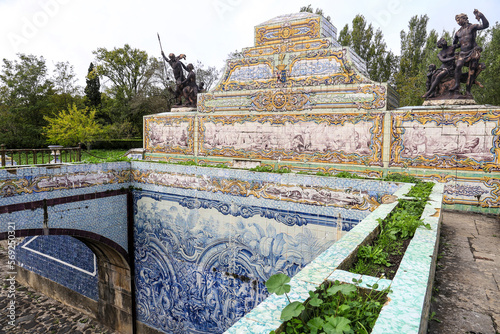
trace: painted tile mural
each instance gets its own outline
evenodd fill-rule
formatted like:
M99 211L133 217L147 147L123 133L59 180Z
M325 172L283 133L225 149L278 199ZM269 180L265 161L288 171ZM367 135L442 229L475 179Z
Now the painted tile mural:
M287 161L302 161L335 163L368 164L375 166L382 166L382 149L383 115L375 113L369 115L347 114L317 114L306 117L301 115L279 115L209 116L199 117L200 136L199 155L260 159L269 159Z
M157 116L153 117L145 117L144 122L144 137L145 147L148 151L156 153L187 154L194 154L194 137L193 133L194 121L194 117L180 116Z
M261 181L257 180L251 181L226 178L220 178L210 177L206 175L199 175L165 172L151 170L145 171L136 170L132 172L135 181L145 184L153 184L159 186L166 186L184 189L191 189L246 197L251 196L257 198L279 200L279 201L319 205L323 207L331 207L348 208L351 210L372 211L381 204L385 196L390 194L382 191L374 191L362 190L346 192L344 188L337 187L321 186L288 185L277 182Z
M423 179L441 183L445 183L443 203L450 205L466 205L487 208L496 208L500 207L500 178L494 175L488 174L483 174L469 175L461 173L450 174L444 173L430 174L425 176Z
M337 226L314 225L302 226L298 220L293 226L278 222L280 214L262 211L256 215L257 209L241 208L233 203L229 203L143 191L135 194L135 230L137 303L139 320L151 326L169 333L181 332L202 333L221 333L267 296L264 283L273 273L282 272L292 276L334 242L337 237Z
M223 92L262 89L293 88L307 86L373 83L350 68L348 64L348 48L338 50L322 50L303 52L295 52L287 55L283 54L277 59L273 57L257 58L247 58L228 60L226 71L218 85L214 88L213 92Z
M293 20L293 17L287 16L286 19L289 23L285 25L278 21L273 22L267 21L262 25L255 27L255 45L275 44L290 40L308 39L321 37L320 21L321 23L320 16L314 16L305 14L307 15L303 15L303 19ZM283 20L284 16L280 18Z
M121 170L103 169L82 171L78 171L76 166L74 171L54 171L38 174L38 168L36 174L32 175L20 176L12 175L8 178L0 179L0 197L10 197L18 195L22 195L36 193L49 192L57 190L63 190L83 188L111 184L125 183L130 181L130 170Z
M487 112L483 110L479 112L427 112L397 113L393 115L392 122L391 153L390 166L437 168L454 168L460 170L471 170L498 171L500 144L499 136L500 132L500 112Z

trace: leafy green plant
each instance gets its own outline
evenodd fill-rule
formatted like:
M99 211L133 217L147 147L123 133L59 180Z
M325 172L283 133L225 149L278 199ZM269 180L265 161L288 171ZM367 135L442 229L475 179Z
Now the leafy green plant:
M415 183L419 181L417 178L408 174L396 173L390 173L390 174L386 176L383 180L386 181L398 182L409 183Z
M380 245L376 245L372 246L361 246L359 250L359 256L363 258L373 262L373 263L388 266L389 264L387 260L388 255Z
M357 261L351 266L350 271L356 273L367 275L391 278L395 275L397 268L392 268L393 264L390 259L392 254L395 258L400 258L406 249L409 239L413 237L418 227L423 226L430 229L430 225L422 223L421 216L427 201L428 197L432 191L433 183L427 183L417 180L415 185L408 193L413 195L416 199L399 199L397 207L392 211L390 215L383 220L379 218L379 235L371 245L364 245L359 248L357 255Z
M284 322L277 331L272 331L271 334L284 333L290 334L297 333L336 333L341 334L346 333L369 333L373 327L380 311L385 301L388 290L376 291L378 284L372 285L370 290L362 289L357 285L363 281L353 279L354 284L343 284L338 281L332 282L328 281L323 284L315 291L309 291L310 298L303 303L295 301L291 302L288 296L291 288L289 284L290 278L283 274L275 274L266 283L269 292L279 295L285 294L288 299L289 303L282 311L281 318Z
M412 197L414 197L418 199L427 199L431 192L433 187L433 183L427 182L423 182L419 180L414 187L411 188L407 195L407 196Z
M197 163L193 160L189 160L185 161L181 161L175 162L175 164L189 166L197 166Z
M441 323L441 319L440 321L437 317L436 319L436 313L434 312L432 312L429 318L429 321L434 321L436 322Z

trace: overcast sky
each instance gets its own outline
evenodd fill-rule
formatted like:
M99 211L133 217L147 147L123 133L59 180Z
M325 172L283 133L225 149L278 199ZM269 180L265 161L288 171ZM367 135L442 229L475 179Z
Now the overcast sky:
M476 8L483 12L492 25L500 19L500 0L463 1L409 0L355 0L349 1L327 0L194 0L176 1L84 0L0 0L0 59L6 58L12 60L17 59L16 52L43 56L51 69L54 62L69 61L74 67L82 87L90 62L94 60L93 51L102 46L108 50L128 44L132 47L146 51L151 56L160 56L157 34L159 32L165 53L187 54L187 63L199 60L206 65L222 68L229 52L254 45L254 26L280 15L298 12L301 6L311 4L313 8L322 8L340 32L345 24L350 23L356 14L361 14L377 28L381 28L389 48L399 55L400 30L407 30L408 21L413 15L429 15L428 31L435 28L439 33L444 29L451 31L458 27L453 19L457 13L467 13L472 24L477 22L472 12Z

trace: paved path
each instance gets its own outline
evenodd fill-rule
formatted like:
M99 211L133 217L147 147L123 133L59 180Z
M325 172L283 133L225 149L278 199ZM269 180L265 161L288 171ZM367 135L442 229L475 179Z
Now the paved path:
M8 259L4 243L0 247L0 334L25 334L29 333L44 334L81 334L113 333L111 330L100 324L94 319L70 307L66 306L55 300L33 290L15 283L15 298L10 298L8 294L9 292L10 282L6 280L8 269ZM10 320L7 316L9 311L8 307L11 300L15 300L16 310L15 308L16 325L12 326L8 323Z
M498 216L472 214L453 211L444 211L440 243L440 256L438 260L431 312L433 319L429 323L429 334L491 334L500 333L500 220Z

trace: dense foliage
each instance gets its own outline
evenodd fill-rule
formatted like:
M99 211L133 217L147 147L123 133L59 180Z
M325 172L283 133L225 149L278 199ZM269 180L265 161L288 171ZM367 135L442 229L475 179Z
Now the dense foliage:
M85 136L84 140L137 138L142 136L142 116L169 111L173 100L171 91L173 74L169 67L162 64L163 59L151 57L144 51L133 48L127 44L123 47L110 50L99 48L93 52L95 59L90 64L85 81L86 85L84 89L76 85L77 79L72 65L67 62L57 62L51 76L48 70L45 59L34 55L18 54L18 58L13 60L3 59L3 64L0 70L0 143L10 148L41 148L50 143L63 144L67 142L74 142L76 137L83 138L81 132L82 124L93 127L85 130L92 134ZM200 62L196 63L199 81L204 81L206 89L215 83L220 72L212 66L207 68ZM55 126L61 126L56 120L74 125L61 127L67 132L65 140ZM90 114L94 119L90 122L83 122ZM78 122L75 117L80 117ZM88 111L85 115L86 106Z
M88 148L89 144L101 136L103 132L103 127L95 120L96 109L88 109L90 108L81 109L77 108L76 103L66 109L61 111L54 117L44 117L48 124L44 129L48 143L66 146L76 146L80 143L85 144Z

